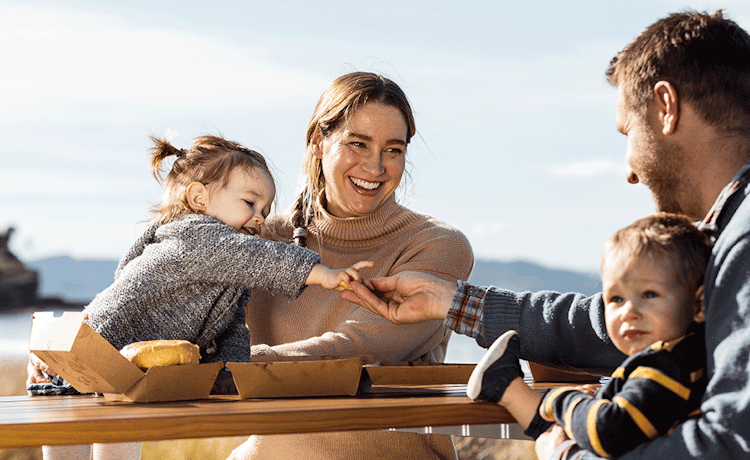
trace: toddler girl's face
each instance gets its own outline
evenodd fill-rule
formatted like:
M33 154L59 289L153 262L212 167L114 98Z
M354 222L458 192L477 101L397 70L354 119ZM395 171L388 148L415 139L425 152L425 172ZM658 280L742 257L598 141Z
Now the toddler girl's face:
M240 232L250 235L260 235L262 226L270 211L275 195L275 186L270 174L261 168L257 167L247 169L240 167L233 170L226 186L209 185L205 214L216 218Z
M690 292L683 286L671 261L664 256L644 255L635 257L613 256L605 262L602 272L603 293L605 305L605 321L608 334L617 348L628 356L632 355L645 349L655 342L673 340L685 334L691 321L702 321L701 308L695 293Z

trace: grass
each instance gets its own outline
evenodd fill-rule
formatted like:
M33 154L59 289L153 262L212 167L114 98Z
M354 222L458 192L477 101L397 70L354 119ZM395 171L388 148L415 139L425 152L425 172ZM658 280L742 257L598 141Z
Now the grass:
M150 442L143 442L142 460L176 459L181 460L224 460L234 448L246 440L246 437L227 437L223 438L212 438ZM460 460L491 460L536 459L533 441L515 441L461 437L453 437ZM25 395L26 362L0 362L0 396ZM41 447L35 448L0 449L0 460L42 460Z
M25 379L26 371L24 362L0 362L0 395L5 396L26 395ZM42 460L42 455L41 448L21 448L17 449L0 449L0 460Z

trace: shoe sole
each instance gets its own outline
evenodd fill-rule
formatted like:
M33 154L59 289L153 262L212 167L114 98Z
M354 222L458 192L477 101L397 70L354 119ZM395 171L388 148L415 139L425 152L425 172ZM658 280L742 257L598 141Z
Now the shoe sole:
M499 358L505 353L508 343L513 336L518 334L516 331L510 330L501 335L491 346L475 367L468 381L466 392L468 397L472 400L476 400L479 396L481 392L483 379L485 371Z

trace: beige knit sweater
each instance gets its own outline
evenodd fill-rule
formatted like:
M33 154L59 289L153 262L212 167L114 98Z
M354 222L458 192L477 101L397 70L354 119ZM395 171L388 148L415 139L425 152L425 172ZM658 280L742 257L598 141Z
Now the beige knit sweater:
M344 357L362 357L368 362L421 360L431 362L443 362L450 332L439 321L397 326L363 308L339 299L339 293L310 285L297 299L290 299L267 291L255 290L248 306L248 321L253 343L253 354ZM309 231L307 246L321 255L323 264L331 268L345 268L361 260L372 260L376 266L361 271L364 277L381 277L408 270L428 273L446 280L468 279L473 267L473 255L469 242L461 232L428 216L417 214L399 205L391 198L373 214L359 218L335 218L322 209L322 216ZM455 458L455 449L449 436L375 431L358 432L318 433L299 435L254 436L233 453L232 459L265 459L448 459ZM279 215L268 222L269 230L280 240L291 240L292 230Z

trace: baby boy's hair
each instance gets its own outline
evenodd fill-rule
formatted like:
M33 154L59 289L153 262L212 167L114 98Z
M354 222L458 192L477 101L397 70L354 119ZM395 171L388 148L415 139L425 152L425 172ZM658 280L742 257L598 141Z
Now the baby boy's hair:
M229 181L231 173L237 166L248 169L259 168L267 173L273 182L273 177L264 157L259 153L238 143L215 136L206 135L195 138L191 147L185 150L175 148L168 140L150 137L154 144L151 150L151 171L155 178L164 185L164 193L161 203L152 210L155 215L153 222L165 224L194 211L188 206L186 193L187 187L194 182L198 182L208 186L225 187ZM169 156L176 156L175 160L165 179L162 177L163 163Z
M711 250L711 242L709 237L701 231L685 216L668 213L659 213L637 220L632 224L618 231L610 237L605 246L602 261L602 270L609 258L616 254L623 256L659 255L667 257L671 261L681 283L686 288L695 292L703 283L706 269Z

